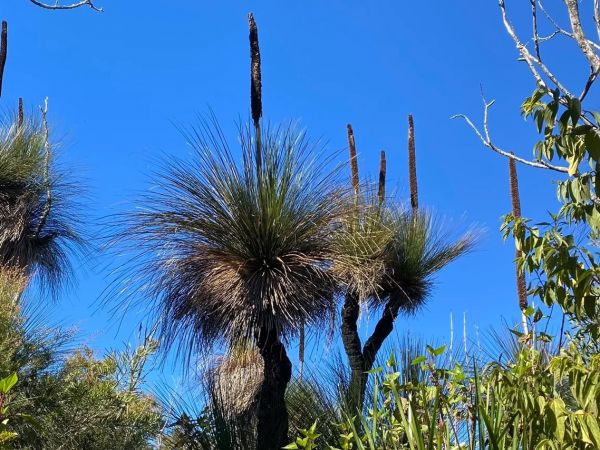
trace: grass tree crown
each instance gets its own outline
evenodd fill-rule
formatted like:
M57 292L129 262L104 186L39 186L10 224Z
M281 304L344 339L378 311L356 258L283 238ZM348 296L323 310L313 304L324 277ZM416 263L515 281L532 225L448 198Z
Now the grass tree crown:
M145 198L145 210L130 217L128 236L133 236L136 249L149 256L138 267L157 304L167 342L177 336L197 348L222 339L233 341L256 338L257 332L266 330L284 338L292 337L303 324L312 325L333 314L335 282L330 271L330 233L346 202L337 182L335 170L328 172L323 157L305 135L292 127L264 128L261 137L261 163L257 166L255 158L255 137L251 128L240 128L241 163L237 162L219 127L213 122L206 122L184 134L194 150L194 161L168 159L158 178L159 187Z
M78 233L79 225L71 194L73 189L66 176L53 163L50 157L51 146L48 142L47 129L42 122L33 118L20 123L14 117L6 116L0 122L0 267L4 270L17 270L27 277L35 274L39 276L42 283L52 289L56 288L67 279L71 270L70 255L83 247L82 239Z
M334 257L333 271L344 287L345 291L355 296L363 303L375 308L384 307L389 300L399 304L403 312L410 313L422 306L429 296L437 272L456 259L473 248L477 234L473 232L468 232L454 240L448 237L448 232L429 210L407 210L389 199L382 203L367 188L363 199L358 199L355 209L347 208L348 213L337 230L333 239Z

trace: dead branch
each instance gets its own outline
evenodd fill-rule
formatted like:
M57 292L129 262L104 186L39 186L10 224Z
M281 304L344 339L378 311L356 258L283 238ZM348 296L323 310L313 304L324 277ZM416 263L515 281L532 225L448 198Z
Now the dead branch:
M46 200L43 212L35 232L35 236L38 238L46 223L51 210L53 200L52 196L50 176L50 170L51 148L49 141L49 129L47 120L48 104L48 100L47 96L44 102L44 107L40 106L41 115L45 134L44 138L45 160L44 176L46 187Z
M540 37L540 42L544 42L550 40L555 36L560 34L574 40L574 35L569 31L561 27L558 23L552 16L545 8L541 0L538 0L538 4L539 8L543 13L546 18L552 25L555 29L549 36L545 37ZM589 44L598 50L600 50L600 45L595 42L591 40L588 40ZM600 20L600 16L598 16L599 21ZM593 1L598 2L598 0ZM596 10L595 15L596 17Z
M594 73L600 70L600 59L589 42L584 33L581 23L579 13L579 9L577 0L565 0L565 5L566 5L571 25L573 36L583 53L593 69Z
M532 167L551 170L563 173L568 173L568 167L554 165L542 160L532 161L517 156L511 152L502 149L493 143L490 134L488 122L488 116L489 110L495 101L493 100L488 102L482 97L484 107L483 132L477 127L467 115L463 114L457 114L451 118L462 118L471 127L484 146L501 155L507 158L512 159L518 162Z
M521 56L528 66L529 69L536 81L538 85L548 88L547 84L544 80L541 74L542 73L565 95L569 97L574 97L572 93L567 89L540 59L533 56L530 52L525 44L521 41L512 25L508 19L504 0L499 0L499 6L501 10L504 27L514 43ZM539 35L537 39L539 43Z
M84 0L74 3L64 5L60 4L58 0L53 4L44 3L38 0L30 0L31 3L42 8L50 10L68 10L75 9L80 7L89 6L93 10L99 12L103 12L103 9L94 5L93 0Z
M542 60L540 50L540 42L538 30L537 17L537 13L536 0L530 0L532 13L532 25L534 45L537 58L540 62Z
M594 0L594 19L597 31L598 36L600 39L600 4L599 0Z

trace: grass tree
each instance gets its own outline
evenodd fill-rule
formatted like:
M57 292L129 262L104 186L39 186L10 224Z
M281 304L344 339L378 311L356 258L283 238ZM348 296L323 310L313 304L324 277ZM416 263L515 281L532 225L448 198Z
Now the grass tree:
M264 379L258 392L257 409L257 443L259 449L275 449L287 444L288 417L284 396L293 369L285 348L285 341L297 335L302 324L313 325L334 314L334 281L329 270L330 244L329 233L345 201L336 187L335 174L324 171L323 161L303 134L287 128L261 130L261 161L256 160L256 137L252 128L240 130L241 164L236 161L220 130L213 124L206 123L186 135L195 152L193 161L169 159L157 181L158 187L145 198L143 211L134 214L127 232L135 249L144 255L137 266L162 319L162 331L168 345L178 339L186 352L200 352L220 343L231 345L241 341L252 341L257 346L264 365Z
M21 113L16 117L5 117L0 125L0 270L18 273L26 279L36 274L44 286L52 289L57 288L70 272L70 256L74 250L81 249L82 241L77 232L77 221L74 217L71 199L71 190L64 174L57 170L52 161L46 117L47 108L42 113L42 120L24 120Z
M433 284L433 277L437 272L469 250L473 244L473 234L467 234L454 241L446 239L446 232L429 212L418 209L414 147L414 134L410 117L409 149L412 210L406 210L385 195L385 152L381 156L379 183L376 196L375 190L358 184L358 168L354 138L352 128L348 126L353 187L355 194L355 208L351 209L335 237L335 263L333 268L336 276L345 281L345 295L341 315L341 336L351 370L349 390L349 401L352 408L362 408L368 377L367 371L372 369L378 352L386 339L393 332L394 322L400 313L412 313L420 309L428 300ZM381 313L372 333L363 344L358 333L358 323L361 307Z

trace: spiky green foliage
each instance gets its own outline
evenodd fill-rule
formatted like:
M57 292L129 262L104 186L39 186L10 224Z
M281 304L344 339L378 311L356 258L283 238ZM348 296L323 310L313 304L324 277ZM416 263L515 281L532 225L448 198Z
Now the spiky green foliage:
M20 128L10 117L5 117L0 123L0 267L21 270L28 277L33 274L39 275L41 281L46 287L54 288L67 279L70 272L70 255L82 248L83 242L76 230L78 225L70 195L73 187L67 183L65 175L56 169L50 158L50 148L46 146L46 131L41 123L33 119L25 121Z
M363 301L376 308L384 305L391 299L400 304L402 311L409 313L414 311L426 301L433 285L435 273L470 250L475 242L476 234L471 232L467 233L455 240L448 239L447 232L435 218L432 213L422 210L408 211L389 202L383 205L375 205L367 199L365 204L350 212L336 234L335 241L335 262L333 269L337 276L345 282L347 291L356 295Z
M144 210L129 217L125 236L142 259L134 261L134 268L148 288L144 295L157 301L155 306L161 317L166 341L171 343L177 335L187 351L204 349L222 338L228 341L253 338L260 329L285 337L294 336L302 323L312 326L334 312L333 292L335 284L329 270L329 232L344 202L334 182L335 175L326 171L322 156L303 134L286 127L262 131L262 163L257 174L251 130L240 129L241 165L237 162L220 129L213 123L205 123L186 134L194 153L194 161L170 159L158 180L158 188L144 199Z
M475 234L468 233L453 241L447 238L447 233L429 212L420 210L416 212L395 212L392 221L393 237L384 254L385 268L385 277L382 283L382 295L372 297L372 301L377 304L387 296L398 299L402 304L402 311L411 312L421 306L428 296L432 287L434 275L450 263L466 253L473 247L475 240Z

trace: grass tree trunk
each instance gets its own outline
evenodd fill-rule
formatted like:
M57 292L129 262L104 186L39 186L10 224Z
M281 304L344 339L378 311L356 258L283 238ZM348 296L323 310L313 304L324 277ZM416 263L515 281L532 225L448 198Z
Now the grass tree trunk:
M375 362L376 356L386 338L392 333L395 319L397 318L399 311L399 303L393 300L389 300L385 307L381 317L376 326L372 334L366 342L363 349L364 366L366 370L371 370ZM363 391L366 386L366 384L364 384Z
M367 340L363 348L357 330L357 324L359 313L359 306L358 297L348 293L342 311L342 320L341 331L344 348L348 358L351 371L351 376L348 395L351 408L361 410L363 406L368 378L368 371L372 369L375 362L376 356L386 338L390 335L393 330L394 322L399 312L399 303L391 299L387 304L372 334Z
M264 379L259 392L257 416L257 450L277 450L288 444L288 414L285 399L285 392L292 375L292 366L284 346L274 331L262 328L257 336L257 343L264 362Z
M364 360L362 352L361 343L357 327L360 309L358 297L352 293L347 293L342 310L341 334L345 352L348 358L351 371L351 377L349 387L348 398L349 406L352 410L361 408L363 403L363 395L364 389L361 387L365 384L366 375L364 372Z

